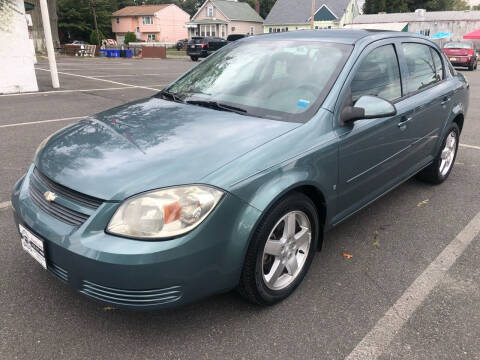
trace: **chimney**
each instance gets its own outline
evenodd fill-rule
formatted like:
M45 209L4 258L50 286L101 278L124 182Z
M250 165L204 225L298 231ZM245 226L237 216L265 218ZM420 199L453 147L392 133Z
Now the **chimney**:
M258 0L255 2L255 10L259 15L260 13L260 4Z

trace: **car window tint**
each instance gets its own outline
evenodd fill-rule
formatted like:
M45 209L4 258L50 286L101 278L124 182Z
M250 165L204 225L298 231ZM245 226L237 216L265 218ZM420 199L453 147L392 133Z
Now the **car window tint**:
M404 43L402 46L408 72L407 85L407 93L415 92L429 86L437 81L435 67L430 49L430 47L426 45L414 43Z
M440 56L437 51L436 51L432 48L430 48L433 58L436 72L437 80L441 81L444 77L444 70L442 62Z
M351 84L352 97L354 102L364 95L370 95L380 97L392 101L401 97L401 84L399 67L397 57L393 45L387 45L374 49L362 62Z

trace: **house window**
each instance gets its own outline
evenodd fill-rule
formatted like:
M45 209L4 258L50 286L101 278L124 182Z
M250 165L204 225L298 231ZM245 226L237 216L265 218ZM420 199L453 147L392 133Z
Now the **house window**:
M269 33L272 33L272 30L274 29L270 28L269 29Z
M421 30L420 33L420 34L428 37L430 34L430 29L423 29L425 30Z
M140 31L140 29L137 25L136 30L136 32L139 33Z
M234 32L235 32L235 27L231 27L231 31Z
M152 25L153 23L153 16L142 16L142 19L143 25Z
M209 17L213 17L214 15L214 10L213 6L208 6L207 9L207 16Z
M147 41L155 41L156 39L156 34L147 34Z
M226 34L225 33L225 25L221 25L222 36L224 39Z
M116 24L119 24L120 22L120 18L118 17L116 17Z
M252 25L250 28L250 35L254 35L254 28Z

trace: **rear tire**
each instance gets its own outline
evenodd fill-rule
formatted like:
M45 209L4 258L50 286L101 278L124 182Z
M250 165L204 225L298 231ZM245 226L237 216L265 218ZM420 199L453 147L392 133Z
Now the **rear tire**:
M417 176L418 179L435 185L443 183L448 177L453 168L457 153L460 135L460 131L458 126L456 123L452 123L443 140L439 151L431 165L421 171Z
M198 61L198 56L191 56L191 60L195 62Z
M254 303L262 305L272 305L288 297L302 281L310 266L316 251L319 230L318 215L315 206L310 198L300 192L293 192L278 202L266 215L254 232L247 252L239 284L237 290L245 298Z

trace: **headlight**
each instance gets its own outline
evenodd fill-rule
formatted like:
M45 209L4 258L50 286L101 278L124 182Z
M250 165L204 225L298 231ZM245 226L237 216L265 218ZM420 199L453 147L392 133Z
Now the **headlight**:
M157 238L166 238L180 235L188 232L198 226L209 214L215 207L223 196L223 192L214 188L203 185L192 185L175 187L144 193L126 200L116 211L107 228L109 233L131 237L148 239Z

